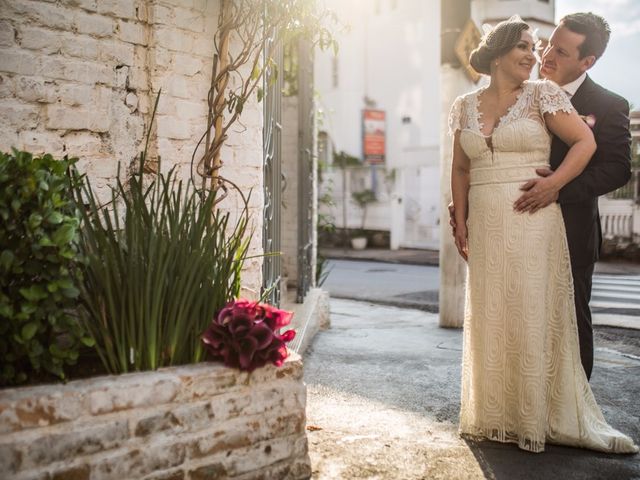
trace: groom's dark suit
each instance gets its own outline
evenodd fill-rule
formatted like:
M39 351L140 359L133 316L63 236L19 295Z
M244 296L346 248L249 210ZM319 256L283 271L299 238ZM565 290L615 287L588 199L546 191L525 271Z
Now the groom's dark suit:
M565 223L575 289L575 300L582 364L589 379L593 364L593 335L589 305L594 265L598 259L602 237L598 206L598 196L608 193L626 184L630 177L630 155L629 106L625 99L603 88L587 77L570 100L580 115L591 116L596 120L592 129L597 145L597 149L589 164L583 172L560 191L558 201L560 203ZM569 147L555 136L552 142L550 163L552 169L556 169L565 157Z

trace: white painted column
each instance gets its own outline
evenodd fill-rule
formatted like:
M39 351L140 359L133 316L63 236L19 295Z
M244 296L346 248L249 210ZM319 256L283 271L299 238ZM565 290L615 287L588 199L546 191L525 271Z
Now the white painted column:
M450 181L451 177L452 151L452 138L448 133L448 117L451 106L456 97L472 89L473 85L467 78L462 68L455 68L448 64L440 66L441 109L440 161L440 184L442 199L440 217L441 230L440 235L440 250L439 254L440 276L439 301L439 326L444 327L462 327L464 315L466 272L466 262L460 257L455 246L449 225L449 217L448 206L451 201Z

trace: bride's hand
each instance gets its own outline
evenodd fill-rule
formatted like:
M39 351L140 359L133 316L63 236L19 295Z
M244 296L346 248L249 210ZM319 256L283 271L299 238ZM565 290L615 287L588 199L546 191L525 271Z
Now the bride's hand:
M455 227L454 240L456 246L459 253L466 262L468 259L468 235L466 223L458 222Z
M519 188L525 192L518 198L514 204L514 210L518 212L528 212L533 213L557 201L559 192L559 189L551 177L551 171L541 171L538 173L545 176L529 180Z

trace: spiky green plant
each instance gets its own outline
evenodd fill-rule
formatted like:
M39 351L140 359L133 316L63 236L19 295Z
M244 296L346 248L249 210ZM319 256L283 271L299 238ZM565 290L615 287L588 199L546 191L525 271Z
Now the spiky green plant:
M96 348L106 368L113 373L155 369L164 366L196 362L202 359L200 336L213 317L215 312L239 294L241 269L247 252L248 241L246 237L247 217L246 212L235 225L230 225L230 215L214 208L215 192L198 192L190 182L177 181L173 170L166 174L158 174L147 187L143 184L142 167L145 157L141 154L140 172L131 178L128 188L119 180L112 192L112 200L108 207L100 206L89 181L79 194L79 198L86 203L80 237L81 245L87 259L80 299L84 308L84 324L96 341Z

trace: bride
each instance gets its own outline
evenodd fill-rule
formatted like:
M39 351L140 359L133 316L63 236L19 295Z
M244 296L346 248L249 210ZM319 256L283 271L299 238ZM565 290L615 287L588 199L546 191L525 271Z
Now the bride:
M455 242L461 256L468 261L468 277L464 327L460 433L503 442L516 442L521 449L542 453L546 442L593 449L606 452L630 453L639 451L632 440L607 424L594 398L580 361L570 262L562 214L558 204L553 204L532 214L515 213L513 205L520 195L519 185L536 176L536 168L548 167L552 132L571 147L560 167L551 175L541 180L557 191L574 178L585 168L596 147L591 131L578 115L562 90L552 81L528 81L536 60L534 38L527 25L518 17L513 17L490 30L469 59L474 69L491 77L489 85L457 98L453 105L449 121L454 138L451 184L455 218Z

